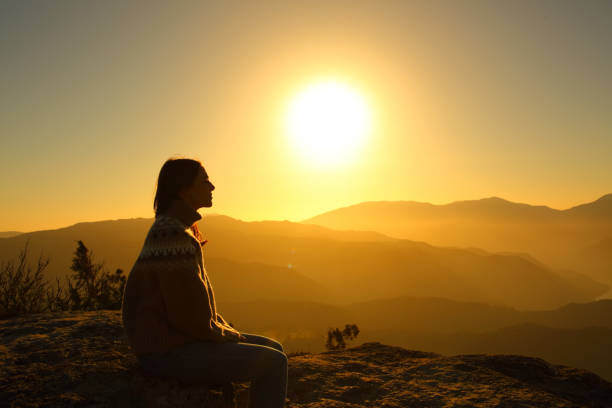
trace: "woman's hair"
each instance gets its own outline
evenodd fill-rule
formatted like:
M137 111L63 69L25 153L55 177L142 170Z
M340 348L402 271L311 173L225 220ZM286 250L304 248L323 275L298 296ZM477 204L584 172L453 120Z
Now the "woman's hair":
M203 167L202 163L197 160L185 158L170 158L163 164L158 177L156 191L153 205L156 216L160 215L169 208L173 200L180 199L179 195L180 191L193 185L199 169ZM203 243L201 235L195 223L191 228L197 239Z
M193 159L181 158L169 158L163 165L160 171L157 182L156 192L153 205L155 211L155 215L158 216L169 208L173 200L180 198L179 193L184 189L189 187L193 184L199 170L202 166L201 162Z

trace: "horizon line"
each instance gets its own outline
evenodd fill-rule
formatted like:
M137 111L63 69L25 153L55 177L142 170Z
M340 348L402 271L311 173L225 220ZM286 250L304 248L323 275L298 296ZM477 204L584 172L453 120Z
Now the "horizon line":
M526 205L534 207L544 207L556 211L566 211L582 205L591 204L607 196L612 196L612 193L607 193L591 201L575 205L565 209L559 209L544 205L532 204L512 201L498 196L491 196L482 198L457 200L441 204L437 204L423 201L405 200L382 200L364 201L334 208L320 212L312 216L299 220L294 220L286 218L244 219L229 215L215 212L202 215L202 219L207 216L223 216L244 222L261 222L270 221L302 223L307 220L326 213L351 207L362 204L373 203L397 203L404 202L422 204L428 204L434 206L444 206L456 203L497 199L513 204L522 205ZM49 231L67 228L80 224L110 221L115 221L135 219L145 219L154 218L154 215L150 217L142 216L136 216L119 218L77 221L71 224L35 230L23 231L14 229L4 230L0 230L0 233L16 233L19 235L34 232Z

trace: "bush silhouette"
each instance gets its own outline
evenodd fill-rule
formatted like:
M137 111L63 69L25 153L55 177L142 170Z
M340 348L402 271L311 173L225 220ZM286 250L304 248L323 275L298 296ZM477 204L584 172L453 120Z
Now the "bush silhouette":
M326 348L329 350L342 350L346 348L346 340L352 340L356 338L360 331L356 324L347 324L342 332L339 328L329 329L327 335Z
M54 286L44 279L44 272L49 263L49 259L41 256L34 267L28 262L29 242L27 242L17 258L0 265L0 317L4 318L48 311L115 309L120 309L126 279L122 269L117 269L114 274L104 270L103 263L94 263L93 254L79 239L74 255L71 268L72 272L71 276L67 277L64 286L57 278Z
M46 297L47 282L43 278L44 272L49 263L49 259L40 255L34 267L28 262L29 242L28 241L15 260L4 262L0 265L0 317L10 317L14 316L41 312L47 310Z

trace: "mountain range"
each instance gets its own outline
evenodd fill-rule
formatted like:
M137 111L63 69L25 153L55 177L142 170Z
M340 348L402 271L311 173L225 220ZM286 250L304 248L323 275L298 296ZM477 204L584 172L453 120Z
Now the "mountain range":
M512 202L496 197L438 205L408 201L386 202L366 202L330 211L302 221L303 223L314 224L342 230L376 231L397 238L421 241L437 246L474 247L495 252L514 252L527 253L554 268L561 269L572 269L608 284L612 284L612 194L607 194L594 201L563 210Z
M245 222L221 215L206 216L198 225L208 242L204 247L206 267L212 280L220 312L239 329L281 338L290 350L322 351L327 329L355 322L362 330L358 341L383 341L389 344L447 354L470 353L517 353L589 369L611 380L612 299L596 301L608 291L611 240L610 194L595 202L564 211L513 203L496 198L438 206L420 203L365 203L328 213L301 223L282 221ZM52 279L68 276L76 241L81 239L94 253L94 258L111 270L121 268L128 272L140 250L152 219L141 218L83 223L59 229L18 234L0 238L0 262L10 261L28 244L30 257L49 256L51 260L46 277ZM551 263L542 248L556 255Z
M584 302L594 300L608 290L607 286L572 270L553 269L526 254L494 253L474 248L436 247L423 242L392 238L377 232L339 231L315 225L275 221L245 222L219 215L204 217L199 226L208 241L204 248L207 268L216 289L228 301L300 299L333 304L342 304L388 297L411 296L432 296L464 301L474 301L526 309L547 309L561 306L570 302ZM28 241L31 255L42 254L51 258L48 274L49 279L62 278L70 273L71 259L77 240L82 240L94 253L96 259L104 261L108 269L122 268L127 271L136 259L152 219L132 219L83 223L60 229L27 233L0 239L0 260L12 259Z

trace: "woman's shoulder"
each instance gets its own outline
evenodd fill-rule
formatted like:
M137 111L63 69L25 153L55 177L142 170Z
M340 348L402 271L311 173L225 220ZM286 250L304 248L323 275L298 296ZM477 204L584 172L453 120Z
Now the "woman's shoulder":
M172 217L160 215L155 220L148 233L142 250L139 259L160 256L185 255L192 255L197 253L197 241L193 235L180 221Z

